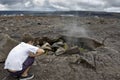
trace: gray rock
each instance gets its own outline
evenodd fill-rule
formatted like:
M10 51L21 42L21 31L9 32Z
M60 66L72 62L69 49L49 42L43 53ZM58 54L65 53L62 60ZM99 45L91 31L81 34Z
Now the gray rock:
M51 44L55 43L55 42L59 41L60 37L62 36L58 35L48 35L50 34L44 36L43 35L42 40L47 42Z
M48 50L52 50L51 45L50 44L46 42L46 43L41 46L42 49Z
M7 32L9 30L8 27L4 27L4 28Z
M60 47L56 50L55 55L57 55L57 56L65 53L65 49L61 47Z
M98 47L104 46L104 44L94 39L87 37L82 37L70 36L65 34L60 36L63 36L61 38L70 46L76 45L82 48L87 49L90 51L93 51Z
M79 47L78 46L74 46L66 50L64 54L69 54L67 55L76 54L81 54L82 55L82 53L80 51Z
M51 35L47 34L49 35L44 35L36 37L36 40L34 41L38 41L41 46L44 42L49 42L47 43L52 44L56 42L60 39L60 36L58 35ZM35 34L39 34L39 30L38 33L33 33Z
M53 44L52 47L55 48L63 47L64 45L64 43L62 42L57 42Z
M0 34L2 31L3 30L0 30Z
M0 57L0 62L3 62L6 58L10 50L18 44L19 42L11 38L10 37L9 35L2 33L0 35L0 53L1 59Z
M70 56L67 58L67 60L68 62L74 64L79 64L77 63L80 58L80 55L79 54L75 54Z
M18 80L20 78L11 77L13 76L5 75L7 76L2 79L3 80Z
M79 65L80 63L85 67L90 68L95 70L96 68L95 62L94 59L94 53L96 52L92 51L91 52L85 53L82 54L80 58L77 62Z
M52 55L56 52L51 51L48 51L47 53L48 55Z

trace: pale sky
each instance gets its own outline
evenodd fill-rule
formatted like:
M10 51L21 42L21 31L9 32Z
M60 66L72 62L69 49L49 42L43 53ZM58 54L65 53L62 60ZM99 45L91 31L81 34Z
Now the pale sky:
M0 10L22 10L37 11L65 11L76 10L91 11L98 11L113 12L120 12L120 0L0 0Z

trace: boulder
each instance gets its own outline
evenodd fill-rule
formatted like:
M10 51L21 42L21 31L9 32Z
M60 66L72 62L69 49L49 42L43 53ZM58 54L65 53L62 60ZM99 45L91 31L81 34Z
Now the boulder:
M43 45L44 43L45 42L49 42L47 43L52 44L58 41L59 41L59 40L61 36L59 35L42 35L40 36L35 38L35 45Z
M53 48L57 48L65 46L64 45L64 43L62 42L57 42L53 44L52 47Z
M65 42L70 46L74 46L75 45L88 50L91 51L93 51L98 47L104 46L104 44L94 39L87 37L81 37L71 36L63 34L62 36L61 34L61 39L65 41L63 42Z
M19 42L13 39L8 35L3 33L1 33L0 36L0 55L1 59L0 57L0 62L4 62L10 50L18 44Z
M70 54L68 55L75 54L80 54L80 50L78 46L74 46L66 50L64 54Z
M44 35L42 38L42 40L51 44L55 43L55 42L59 41L59 40L61 36L59 35Z
M55 55L57 55L57 56L65 53L65 49L62 47L60 47L56 50Z

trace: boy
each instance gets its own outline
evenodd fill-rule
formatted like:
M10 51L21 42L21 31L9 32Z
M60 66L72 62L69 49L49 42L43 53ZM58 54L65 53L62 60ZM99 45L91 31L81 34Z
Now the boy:
M11 76L16 77L20 78L18 79L21 80L28 80L33 78L35 76L32 74L27 73L29 72L30 68L32 65L34 61L34 58L44 53L45 52L44 50L39 48L35 46L33 46L34 42L34 38L28 34L25 34L22 39L22 42L12 49L8 55L8 56L5 62L5 66L4 69L7 69Z

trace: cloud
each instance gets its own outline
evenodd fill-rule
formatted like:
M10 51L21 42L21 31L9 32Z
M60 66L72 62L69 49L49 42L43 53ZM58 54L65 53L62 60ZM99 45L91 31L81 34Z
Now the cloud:
M0 0L0 3L4 5L4 4L7 5L13 5L17 3L21 3L26 0Z
M77 10L81 10L96 11L105 11L112 12L110 11L118 12L120 11L119 9L120 7L119 2L120 4L120 0L0 0L0 10L25 10L40 11L59 11L63 10L61 11Z
M120 7L109 7L111 8L107 8L103 11L110 12L116 12L120 13Z
M3 10L7 10L9 9L5 6L7 5L4 5L0 4L0 9Z
M108 7L120 7L120 0L105 0L106 4L107 2Z

